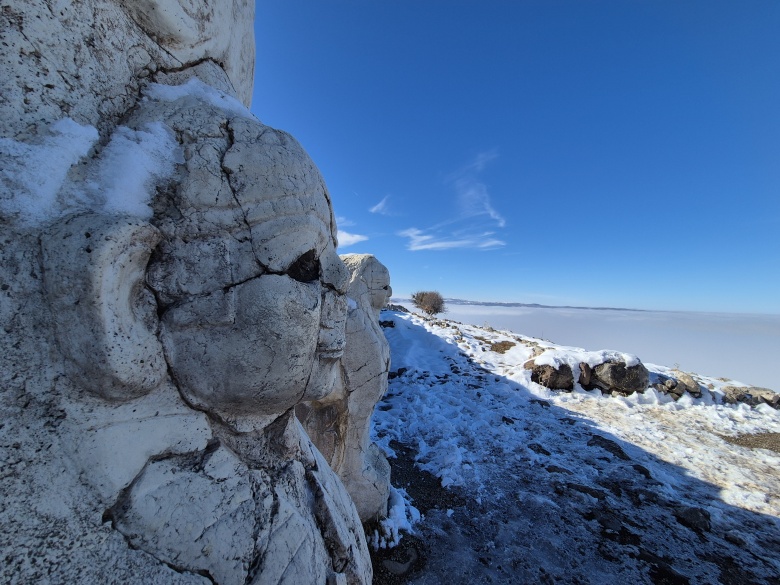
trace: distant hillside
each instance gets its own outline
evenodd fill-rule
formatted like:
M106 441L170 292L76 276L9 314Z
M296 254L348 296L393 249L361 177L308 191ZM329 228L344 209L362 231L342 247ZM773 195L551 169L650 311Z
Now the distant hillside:
M561 309L600 310L629 311L642 312L646 312L645 310L616 307L599 307L601 306L590 307L563 305L547 305L535 303L503 302L475 301L453 298L445 298L445 303L451 305L477 306L500 307L521 307L538 308ZM406 303L411 304L412 300L409 298L394 297L390 299L390 303Z

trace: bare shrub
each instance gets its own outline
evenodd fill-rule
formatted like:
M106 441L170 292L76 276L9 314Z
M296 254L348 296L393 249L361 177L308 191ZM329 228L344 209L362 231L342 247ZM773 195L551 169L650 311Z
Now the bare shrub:
M436 291L421 291L413 293L412 297L412 302L417 308L429 315L434 315L446 312L445 302L441 294Z

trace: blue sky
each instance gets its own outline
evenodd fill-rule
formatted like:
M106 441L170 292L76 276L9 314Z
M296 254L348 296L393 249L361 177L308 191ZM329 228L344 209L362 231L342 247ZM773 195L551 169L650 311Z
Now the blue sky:
M256 21L257 55L253 111L264 123L293 133L317 163L329 187L342 236L339 252L373 253L390 269L394 293L404 297L417 290L438 289L444 296L476 300L680 310L780 313L780 4L777 0L709 1L635 0L392 0L258 0Z

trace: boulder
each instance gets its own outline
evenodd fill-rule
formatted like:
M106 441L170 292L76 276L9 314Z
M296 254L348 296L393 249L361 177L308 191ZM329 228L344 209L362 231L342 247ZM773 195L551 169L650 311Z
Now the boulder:
M644 392L649 384L649 372L641 362L630 366L622 361L609 361L596 365L591 372L591 384L607 392L615 392L626 395L636 392Z
M524 368L531 371L531 377L532 381L550 389L559 390L565 390L569 391L573 390L574 379L571 367L567 364L563 363L556 368L551 365L546 364L542 365L537 365L533 359L528 361L524 364Z
M581 362L579 366L580 375L579 373L578 383L585 389L587 390L591 390L595 387L592 383L592 375L593 377L592 369L589 364Z

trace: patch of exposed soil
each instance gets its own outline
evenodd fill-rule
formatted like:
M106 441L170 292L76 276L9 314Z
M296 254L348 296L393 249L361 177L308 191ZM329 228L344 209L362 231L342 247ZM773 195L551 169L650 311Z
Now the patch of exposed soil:
M758 448L771 450L780 454L780 433L774 433L770 432L768 433L745 434L734 437L723 436L723 439L730 443L737 445L755 449Z
M424 515L431 509L446 510L465 505L465 499L453 491L442 487L440 479L429 472L416 466L415 461L416 452L408 446L392 440L389 444L396 454L396 458L390 458L392 484L397 488L403 488L411 498L414 506Z
M491 351L502 354L506 353L510 349L516 345L516 344L510 341L500 341L491 344L490 347Z
M429 472L421 469L415 465L415 451L408 446L392 440L390 445L396 454L396 458L390 458L392 484L397 488L403 488L412 500L414 506L423 514L435 509L444 510L456 508L465 505L464 498L452 491L442 487L439 479ZM373 585L400 585L408 582L409 578L424 567L429 551L424 541L416 535L404 534L398 546L388 549L370 550L374 572Z

